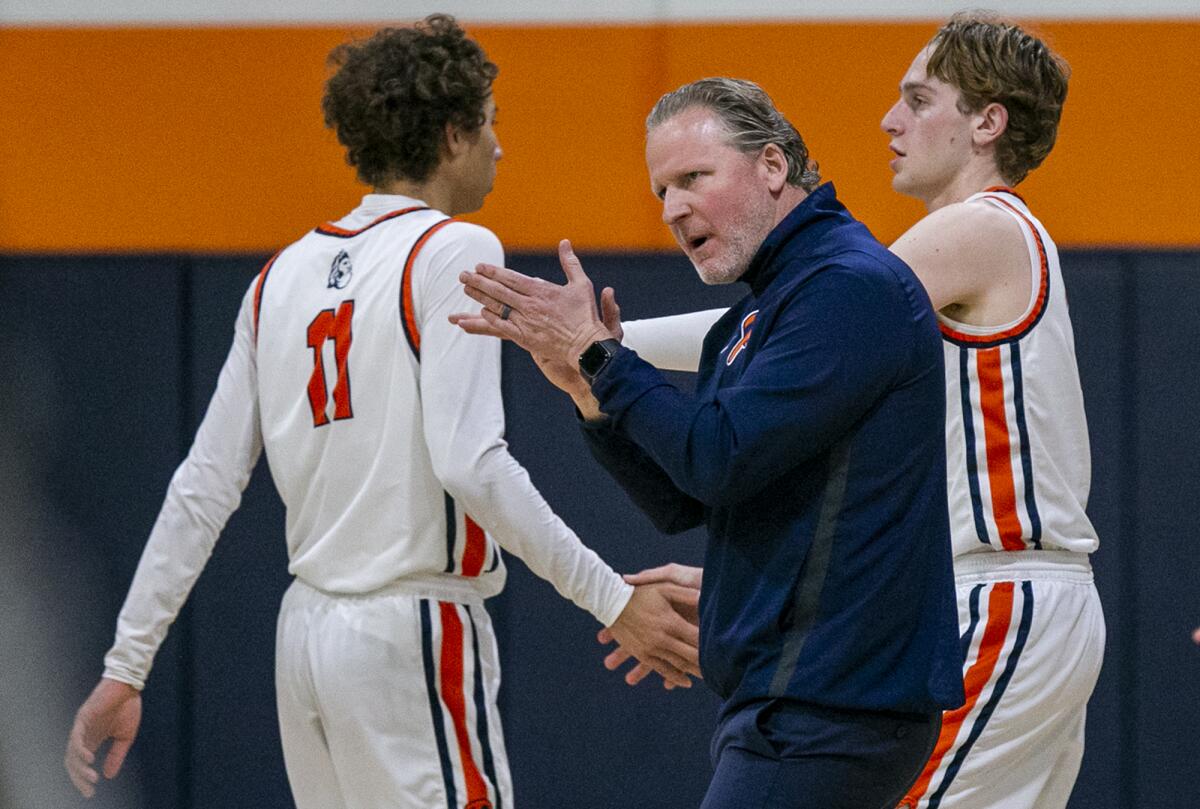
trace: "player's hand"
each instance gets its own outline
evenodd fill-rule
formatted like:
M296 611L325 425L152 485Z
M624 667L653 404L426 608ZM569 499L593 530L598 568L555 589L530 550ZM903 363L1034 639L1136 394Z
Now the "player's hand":
M662 566L645 570L635 574L627 574L623 577L629 584L640 585L665 582L675 584L688 590L687 596L673 601L676 611L686 620L697 627L699 623L698 604L703 568L670 563ZM615 670L634 657L633 653L621 644L604 659L605 668ZM641 682L653 669L644 663L639 662L625 674L626 683L632 686ZM597 635L597 641L604 645L612 644L616 639L609 628L603 628ZM669 690L675 687L675 683L664 678L664 687Z
M626 674L626 682L634 686L652 671L658 671L667 687L691 687L690 675L700 678L698 652L699 636L698 627L683 614L694 614L698 601L698 591L668 582L637 585L632 597L617 621L600 633L603 642L617 641L620 646L605 659L605 667L612 671L632 657L638 659L638 664Z
M141 719L142 703L140 691L127 684L103 677L77 712L68 740L64 763L71 781L85 798L93 798L99 777L95 767L95 755L98 748L111 738L112 744L105 758L102 770L107 780L116 777L136 736Z

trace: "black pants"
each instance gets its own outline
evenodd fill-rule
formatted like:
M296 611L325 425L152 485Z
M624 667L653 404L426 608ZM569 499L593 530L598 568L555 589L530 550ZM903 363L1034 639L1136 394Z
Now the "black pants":
M894 809L919 775L935 744L941 727L941 713L926 715L837 710L786 700L772 700L751 704L723 718L713 738L712 751L715 774L700 809Z

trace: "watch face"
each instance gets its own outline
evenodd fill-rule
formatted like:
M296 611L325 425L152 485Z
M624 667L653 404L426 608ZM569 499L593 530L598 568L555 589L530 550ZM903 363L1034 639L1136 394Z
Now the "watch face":
M605 340L592 343L579 357L579 366L582 373L590 382L601 372L620 344L614 340Z

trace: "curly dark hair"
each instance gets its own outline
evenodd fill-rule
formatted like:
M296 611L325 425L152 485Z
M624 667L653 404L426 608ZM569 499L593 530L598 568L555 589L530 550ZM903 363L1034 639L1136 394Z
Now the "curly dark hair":
M1002 21L984 12L958 13L936 33L930 43L927 73L957 88L961 95L959 107L963 113L978 112L990 103L1001 103L1008 112L1008 125L997 142L996 156L999 173L1011 184L1017 184L1042 163L1053 147L1067 92L1069 69L1067 63L1041 40L1014 24Z
M326 84L322 105L326 125L333 129L347 152L346 158L363 182L376 188L395 178L421 182L428 178L440 161L446 123L452 124L469 132L477 131L485 121L483 109L498 71L479 45L468 37L452 16L434 13L410 28L383 28L367 39L340 45L332 51L327 62L337 69Z

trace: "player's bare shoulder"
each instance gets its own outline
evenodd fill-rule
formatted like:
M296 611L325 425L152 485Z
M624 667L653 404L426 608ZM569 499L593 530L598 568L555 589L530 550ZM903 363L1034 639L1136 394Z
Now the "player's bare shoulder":
M981 199L947 205L930 213L911 228L892 245L891 250L908 264L925 286L936 309L954 320L979 325L994 325L1005 322L1009 311L1020 312L1027 299L1030 283L1026 247L1020 227L1010 215Z

